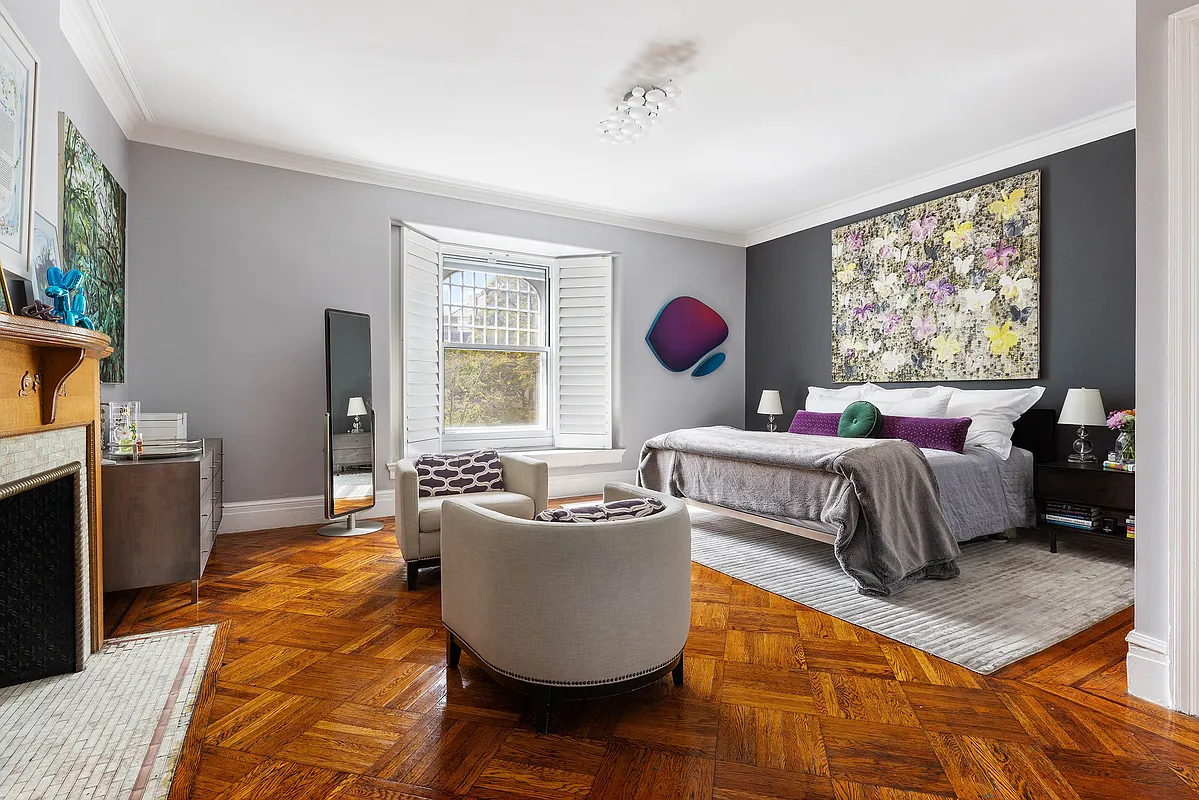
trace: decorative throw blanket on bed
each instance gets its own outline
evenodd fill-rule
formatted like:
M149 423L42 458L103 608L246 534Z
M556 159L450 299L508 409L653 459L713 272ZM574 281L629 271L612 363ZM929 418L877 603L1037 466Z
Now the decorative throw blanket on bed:
M818 521L835 532L834 553L845 572L854 579L861 594L890 596L920 578L947 579L960 574L955 559L960 552L940 507L938 485L928 461L916 446L897 440L852 439L745 431L727 427L710 427L675 431L648 440L642 450L637 482L645 488L741 511L798 520Z

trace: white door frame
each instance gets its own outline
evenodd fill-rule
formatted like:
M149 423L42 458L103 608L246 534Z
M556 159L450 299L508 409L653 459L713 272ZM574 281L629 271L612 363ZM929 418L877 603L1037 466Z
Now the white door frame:
M1162 666L1168 674L1166 685L1159 688L1159 700L1184 713L1199 714L1199 547L1196 542L1196 528L1199 524L1199 370L1199 321L1194 319L1194 310L1199 304L1199 5L1172 14L1168 22L1167 140L1168 176L1166 351L1165 357L1168 432L1164 474L1168 487L1165 514L1168 554L1168 637ZM1135 631L1130 637L1130 669L1138 643Z

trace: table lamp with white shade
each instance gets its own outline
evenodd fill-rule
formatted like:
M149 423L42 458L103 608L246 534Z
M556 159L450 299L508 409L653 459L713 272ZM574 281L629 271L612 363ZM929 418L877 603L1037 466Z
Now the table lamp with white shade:
M354 396L349 399L347 416L354 417L353 426L350 432L355 434L363 432L359 417L368 414L363 398L359 396Z
M768 415L768 419L767 432L776 432L775 415L783 414L780 392L777 390L763 390L760 402L758 409L758 413Z
M1097 457L1092 453L1093 447L1089 439L1088 426L1104 426L1106 422L1106 412L1099 389L1082 388L1072 388L1068 390L1058 422L1060 424L1077 426L1077 437L1073 445L1074 453L1069 456L1069 461L1077 463L1091 463L1097 461Z

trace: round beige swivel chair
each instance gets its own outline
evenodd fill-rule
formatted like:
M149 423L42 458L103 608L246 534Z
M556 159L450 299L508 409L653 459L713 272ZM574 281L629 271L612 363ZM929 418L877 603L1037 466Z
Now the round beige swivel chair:
M533 697L535 730L547 733L556 701L608 696L640 688L672 672L676 685L683 682L682 654L690 625L690 519L682 501L624 484L608 484L604 501L654 495L667 507L653 516L598 522L563 523L522 520L451 498L442 507L441 546L443 620L447 630L448 668L456 668L461 649L466 649L497 682Z

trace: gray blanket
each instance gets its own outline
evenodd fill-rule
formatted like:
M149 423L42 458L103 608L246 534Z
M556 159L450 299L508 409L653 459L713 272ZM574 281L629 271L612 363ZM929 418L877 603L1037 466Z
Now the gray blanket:
M906 442L894 440L850 439L743 431L725 426L679 430L653 438L644 444L638 474L638 484L653 490L750 513L776 517L818 521L836 536L833 552L862 595L890 596L918 578L948 579L960 574L955 559L960 552L940 507L937 480L920 449Z

